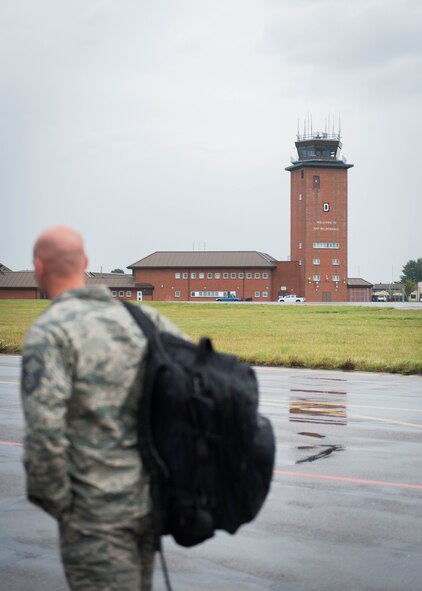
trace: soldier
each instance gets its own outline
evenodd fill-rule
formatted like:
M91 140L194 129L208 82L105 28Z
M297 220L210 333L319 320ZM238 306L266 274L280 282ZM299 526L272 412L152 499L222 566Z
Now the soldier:
M149 591L152 587L154 552L148 475L142 465L137 447L137 408L143 372L138 369L145 356L147 342L142 332L122 305L112 298L106 286L84 287L84 275L87 265L82 237L72 228L58 226L46 230L34 244L35 274L40 287L53 301L47 311L38 318L27 331L23 351L21 392L26 424L24 464L26 469L28 498L58 520L62 561L70 589L81 591ZM161 329L181 334L169 321L146 306L145 311Z

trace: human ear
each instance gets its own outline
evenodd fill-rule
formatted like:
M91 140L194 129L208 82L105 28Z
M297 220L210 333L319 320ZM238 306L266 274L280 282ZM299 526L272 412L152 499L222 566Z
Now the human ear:
M35 274L36 277L38 282L40 283L44 274L45 268L45 266L42 260L36 257L33 262L34 266Z

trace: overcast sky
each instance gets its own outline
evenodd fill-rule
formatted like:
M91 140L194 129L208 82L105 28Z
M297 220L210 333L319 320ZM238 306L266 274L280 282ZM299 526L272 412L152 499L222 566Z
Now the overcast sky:
M422 256L422 195L419 173L422 163L422 4L421 0L155 0L0 0L0 184L1 206L0 262L14 270L31 269L31 249L36 236L45 228L58 222L76 227L85 237L91 271L122 268L157 250L259 250L286 261L290 253L290 174L283 169L290 164L298 123L312 115L313 128L324 131L326 119L340 120L344 155L355 167L349 170L349 277L359 276L372 282L398 280L404 263Z

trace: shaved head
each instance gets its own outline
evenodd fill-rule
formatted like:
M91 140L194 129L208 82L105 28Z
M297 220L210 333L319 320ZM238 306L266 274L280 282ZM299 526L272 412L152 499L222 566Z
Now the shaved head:
M36 272L39 283L48 288L51 282L55 285L62 282L66 285L75 281L75 287L80 285L84 278L84 273L87 263L82 236L75 230L66 226L54 226L44 231L39 237L35 243L33 253Z

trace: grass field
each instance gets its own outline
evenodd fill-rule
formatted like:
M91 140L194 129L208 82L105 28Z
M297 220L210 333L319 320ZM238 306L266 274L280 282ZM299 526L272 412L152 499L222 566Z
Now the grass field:
M284 306L220 304L192 304L156 302L152 305L175 322L195 340L204 334L211 337L217 350L234 353L240 358L253 364L336 369L342 369L422 374L422 310L393 309L388 307L334 306ZM0 304L0 352L20 353L25 330L32 320L46 308L48 301L3 300Z

